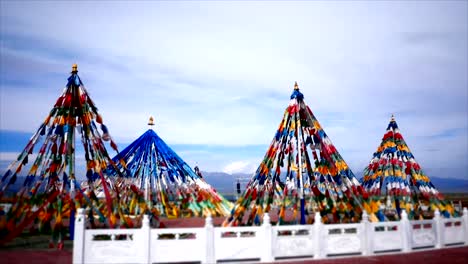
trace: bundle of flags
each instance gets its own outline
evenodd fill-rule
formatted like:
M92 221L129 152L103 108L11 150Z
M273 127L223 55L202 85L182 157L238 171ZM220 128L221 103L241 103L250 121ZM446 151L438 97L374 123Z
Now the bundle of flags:
M362 187L346 163L333 145L310 109L304 102L304 97L295 82L295 87L278 129L261 163L248 184L245 191L237 201L224 225L245 225L260 224L264 213L268 212L281 223L299 223L304 224L313 222L314 212L318 211L322 216L322 221L327 223L348 222L355 222L360 220L362 209L360 197L363 193Z
M398 126L393 115L392 116L390 122L379 146L374 154L369 164L365 169L362 184L369 195L365 197L365 210L376 220L385 221L389 214L398 219L402 209L407 211L410 218L422 218L425 212L422 208L430 208L433 212L437 207L445 217L450 217L454 212L453 208L450 203L445 202L441 194L435 187L426 174L422 171L421 167L416 161L399 130Z
M65 88L48 115L40 125L16 160L9 165L5 173L0 180L0 199L11 202L12 206L5 216L0 218L0 243L5 243L17 236L26 228L35 227L51 229L58 242L58 248L63 247L64 219L69 218L72 227L75 208L80 207L89 208L90 214L111 227L118 225L118 211L122 208L119 204L122 193L116 180L108 175L108 167L116 167L108 153L104 142L109 142L110 147L118 152L117 147L101 117L95 104L90 97L78 74L77 65L74 64ZM76 140L80 140L83 144L86 166L87 188L82 188L76 178L75 169ZM6 197L6 193L21 175L26 175L20 190L11 197ZM98 199L95 193L103 193L103 199ZM124 176L119 172L120 177Z
M115 171L112 167L108 170L117 173L122 170L131 178L131 182L142 191L145 200L156 207L157 215L170 218L197 216L227 216L233 205L221 195L211 186L207 183L189 166L158 136L154 130L150 128L146 132L113 158L114 162L118 168ZM154 125L154 121L151 116L149 125Z

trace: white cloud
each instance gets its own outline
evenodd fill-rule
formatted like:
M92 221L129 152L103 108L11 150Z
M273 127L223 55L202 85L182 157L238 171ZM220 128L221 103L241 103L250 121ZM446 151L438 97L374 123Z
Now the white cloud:
M15 152L0 152L0 161L7 161L11 162L17 159L19 155L19 153ZM30 156L34 158L37 157L37 154L33 155Z
M251 161L247 161L243 160L245 161L235 161L230 163L223 168L222 171L229 174L240 173L253 173L256 169L258 165L259 164L255 164Z

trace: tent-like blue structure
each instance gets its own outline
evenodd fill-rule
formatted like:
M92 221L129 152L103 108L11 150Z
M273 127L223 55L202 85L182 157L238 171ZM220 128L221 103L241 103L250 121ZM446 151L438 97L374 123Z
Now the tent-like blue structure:
M131 181L143 191L145 199L153 209L157 210L159 216L172 218L181 217L214 215L219 216L227 216L232 206L232 204L223 197L211 186L202 179L201 174L197 173L183 160L158 136L154 130L150 128L142 135L112 159L121 170L125 170L130 177L129 181ZM154 125L152 116L150 118L149 125ZM134 200L129 203L138 202Z

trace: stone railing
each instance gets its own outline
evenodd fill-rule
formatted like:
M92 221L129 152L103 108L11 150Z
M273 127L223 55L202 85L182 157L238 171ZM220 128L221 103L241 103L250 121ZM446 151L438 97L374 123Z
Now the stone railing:
M292 258L309 258L320 259L348 255L371 255L396 252L407 252L432 248L441 248L457 245L468 245L468 210L463 208L463 217L446 219L441 217L437 210L432 220L409 220L405 211L402 212L402 220L397 222L383 222L373 223L369 222L367 214L364 213L362 222L353 224L321 224L319 213L315 214L315 225L271 226L269 214L265 214L263 224L259 226L245 227L214 227L210 216L206 219L204 228L173 228L151 229L148 217L144 216L141 229L86 229L84 209L79 209L76 217L73 256L73 263L155 263L188 262L215 263L221 261L248 261L271 262L276 260Z

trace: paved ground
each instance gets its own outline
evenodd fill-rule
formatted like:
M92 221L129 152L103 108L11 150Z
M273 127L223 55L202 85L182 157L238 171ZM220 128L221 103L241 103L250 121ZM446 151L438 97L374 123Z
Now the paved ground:
M340 263L347 264L376 264L387 263L434 264L438 263L459 264L468 264L468 246L445 249L422 251L414 253L385 255L366 257L355 257L339 258L323 260L285 260L281 263L307 264L309 263L316 264L336 264ZM72 262L72 252L69 250L57 251L56 249L52 250L6 250L2 249L0 252L0 263L5 264L59 264Z
M284 263L299 264L307 264L311 263L316 264L337 264L341 263L346 264L374 264L399 263L403 264L407 263L414 264L436 264L440 263L455 264L468 264L468 246L436 250L429 250L410 253L402 254L392 254L364 257L354 257L338 258L323 260L307 260L297 261L285 260Z
M68 250L59 251L55 249L49 250L0 250L0 263L5 264L63 264L72 263L72 251Z

